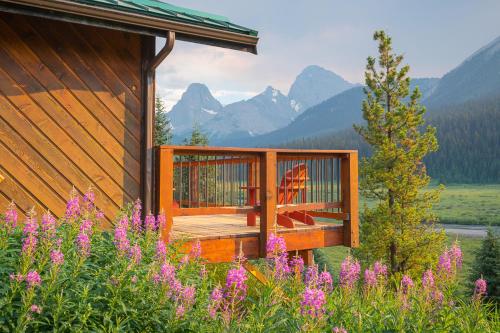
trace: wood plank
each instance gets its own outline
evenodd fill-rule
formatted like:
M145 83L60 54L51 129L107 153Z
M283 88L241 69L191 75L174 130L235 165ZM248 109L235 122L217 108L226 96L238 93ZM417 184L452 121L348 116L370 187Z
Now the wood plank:
M139 99L141 98L140 87L140 66L137 65L136 71L133 71L128 63L123 61L120 54L117 53L115 49L109 46L99 33L96 33L88 29L80 29L76 26L73 30L87 42L104 62L108 64L109 67L122 81Z
M0 90L9 94L18 100L20 108L16 108L0 93L0 117L28 140L33 147L38 151L53 165L63 172L80 191L84 192L90 184L94 184L101 191L111 200L100 201L101 207L109 215L110 211L105 208L112 208L114 212L124 201L122 190L106 176L92 160L63 132L54 123L51 119L21 92L10 91L16 87L0 69ZM2 58L0 49L0 64ZM114 206L108 206L112 201ZM29 117L29 122L25 117ZM105 201L106 205L102 205Z
M311 216L316 217L332 219L341 220L345 220L349 219L349 215L348 213L336 212L331 212L313 211L307 211L307 214Z
M310 210L321 209L340 208L342 207L342 203L338 202L314 202L312 203L305 203L293 204L281 205L277 205L277 209L278 213L290 212L297 211Z
M87 140L87 148L98 161L109 170L115 170L122 167L121 177L126 177L130 181L140 182L139 161L128 155L120 144L102 125L92 114L89 109L99 110L99 103L85 106L80 102L84 100L91 101L93 94L87 91L84 87L78 86L76 80L71 80L71 73L59 63L55 62L56 58L51 55L44 43L39 46L31 34L26 34L21 37L37 45L35 50L20 40L16 33L10 29L8 24L0 19L0 42L19 64L23 65L38 82L43 86L42 90L47 92L62 106L63 110L72 116L75 129L69 132L72 133L78 130L83 132L82 136ZM80 95L80 100L73 95L73 91L66 88L64 82L74 87L74 91ZM109 116L109 112L101 112L100 117ZM109 154L103 154L101 150L105 151Z
M43 93L35 93L45 91L37 82L9 57L4 48L0 48L0 70L2 78L0 82L0 89L15 107L33 121L45 134L50 136L52 141L59 147L65 151L66 156L70 156L81 167L95 180L104 180L113 179L115 185L105 186L112 189L117 186L121 188L119 192L123 191L124 179L130 181L126 183L127 189L125 198L130 201L138 196L138 184L123 173L119 173L120 167L110 159L103 159L102 151L70 116L50 95ZM121 207L124 198L119 198L111 196ZM31 93L25 92L19 87L18 83L24 87L29 87ZM8 69L10 76L2 71ZM17 81L12 81L11 76ZM52 122L57 121L57 126ZM0 38L0 46L3 42Z
M36 198L38 202L46 208L50 207L53 212L58 216L64 216L66 201L49 187L45 179L43 180L5 146L4 143L0 142L0 156L2 156L2 166L6 172L8 172L19 184Z
M359 246L359 240L358 193L358 156L357 152L349 153L349 157L341 160L341 184L343 207L341 212L349 214L350 219L343 221L344 229L344 246L356 247Z
M352 152L358 152L354 150L336 150L304 149L288 149L266 148L253 148L231 147L198 146L165 145L160 148L165 149L174 149L174 153L177 155L184 154L189 155L202 153L206 155L210 155L220 153L227 153L238 156L245 156L246 153L251 156L255 156L259 153L270 152L275 152L281 155L294 154L303 158L308 155L334 155L338 154L341 158Z
M276 227L277 211L276 202L277 204L277 192L276 188L277 180L277 157L276 152L264 152L261 157L260 178L260 195L261 203L260 226L260 231L259 252L261 257L266 257L267 252L266 248L269 237Z
M0 185L0 190L6 197L10 199L15 198L15 202L18 207L24 212L28 212L34 207L36 212L40 214L45 211L48 207L45 207L25 189L8 173L6 169L3 168L3 165L0 165L0 171L5 177L4 181Z
M140 140L140 106L136 102L131 108L127 108L123 102L109 87L102 72L95 73L96 62L102 62L92 51L83 47L81 43L75 42L77 36L73 34L71 29L63 29L64 25L48 24L42 24L42 19L31 18L25 24L30 24L33 30L40 26L44 28L36 31L51 47L67 65L94 94L108 109L132 138L126 141L131 143L135 141L136 144L132 144L126 145L138 150L138 144ZM135 156L135 152L130 153Z
M99 208L104 210L108 218L113 218L109 212L116 212L119 206L115 204L111 198L106 192L100 189L103 184L107 186L108 182L105 178L99 177L96 181L92 181L76 164L61 151L59 145L53 143L44 134L44 132L51 131L50 122L46 119L42 117L34 117L38 125L43 125L40 129L23 117L21 112L16 109L0 93L0 107L2 110L0 116L2 127L9 135L4 138L11 137L11 140L16 140L15 133L23 133L24 140L17 140L17 145L23 145L23 142L28 142L23 149L28 154L29 147L36 151L51 165L61 173L61 177L65 178L78 189L80 193L84 193L90 184L94 184L96 195L96 203ZM32 115L40 115L37 110L28 108L27 111ZM1 89L1 83L5 82L0 70L0 91ZM62 193L65 197L69 192ZM80 161L77 157L76 162ZM10 127L5 126L8 123Z
M158 156L157 160L158 166L157 168L158 172L157 193L159 213L164 212L165 214L166 222L164 228L161 229L161 239L168 242L172 228L173 220L173 214L172 210L174 201L173 198L173 183L174 173L173 162L174 158L173 154L173 150L158 150Z

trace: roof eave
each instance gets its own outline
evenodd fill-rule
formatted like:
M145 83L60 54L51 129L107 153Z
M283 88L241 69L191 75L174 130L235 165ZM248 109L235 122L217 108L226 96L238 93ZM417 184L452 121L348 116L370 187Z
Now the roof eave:
M258 37L222 30L159 18L147 16L129 12L124 12L112 9L97 7L65 0L2 0L0 1L26 6L34 7L42 9L60 12L102 20L115 22L157 30L166 31L172 31L176 33L177 39L238 50L257 54L257 49Z

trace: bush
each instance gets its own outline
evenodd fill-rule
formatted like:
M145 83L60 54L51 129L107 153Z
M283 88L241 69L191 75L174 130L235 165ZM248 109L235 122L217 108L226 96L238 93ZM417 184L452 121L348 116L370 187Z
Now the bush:
M500 299L500 291L499 287L500 281L500 249L498 243L498 236L490 227L487 232L487 237L482 242L481 248L479 250L476 254L472 268L472 272L470 277L472 281L482 278L487 282L487 297L498 302Z
M314 266L305 268L300 257L288 258L284 239L272 235L268 245L268 259L255 262L269 281L262 285L246 272L242 264L246 259L241 255L230 265L206 265L200 257L200 242L195 242L188 254L180 252L186 246L180 242L165 244L159 240L158 231L164 221L164 216L148 216L142 222L139 202L125 209L117 218L113 232L104 232L97 229L102 215L93 203L93 195L90 191L83 199L73 196L68 203L66 216L57 221L49 213L42 215L40 224L33 212L21 227L14 206L9 207L0 220L0 331L71 331L178 332L182 331L203 332L239 331L244 332L284 332L305 331L309 332L420 331L495 331L499 324L498 315L491 306L482 303L483 286L480 282L473 298L461 300L455 296L455 278L461 259L458 245L443 254L434 271L428 270L422 280L414 281L407 276L389 278L386 265L379 262L362 273L359 262L349 257L343 262L339 275L339 285L334 285L331 273Z

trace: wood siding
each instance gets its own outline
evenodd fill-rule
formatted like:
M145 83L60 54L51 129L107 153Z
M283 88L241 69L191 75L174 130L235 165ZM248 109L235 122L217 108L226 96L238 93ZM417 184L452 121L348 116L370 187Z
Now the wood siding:
M99 28L18 15L0 13L0 180L0 211L11 200L15 201L20 211L26 213L33 205L40 212L49 209L58 216L64 215L66 201L73 185L82 194L91 186L95 189L97 205L104 211L108 222L113 219L119 207L140 197L141 164L141 39L139 35Z

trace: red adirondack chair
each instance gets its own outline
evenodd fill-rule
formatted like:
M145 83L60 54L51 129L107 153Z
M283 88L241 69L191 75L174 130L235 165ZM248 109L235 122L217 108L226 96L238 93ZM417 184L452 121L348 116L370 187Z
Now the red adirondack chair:
M300 193L302 196L302 203L305 203L307 198L306 194L308 175L308 169L306 164L301 163L296 165L291 169L287 170L281 180L280 184L277 188L277 204L280 205L292 204ZM309 225L314 225L315 223L313 217L307 214L306 211L292 211L294 212L289 212L277 214L277 224L289 228L293 228L294 226L293 219ZM256 194L259 187L257 186L248 186L243 188L248 189L248 205L252 206L257 204L256 199ZM252 212L247 214L247 226L256 226L256 217L259 213Z

